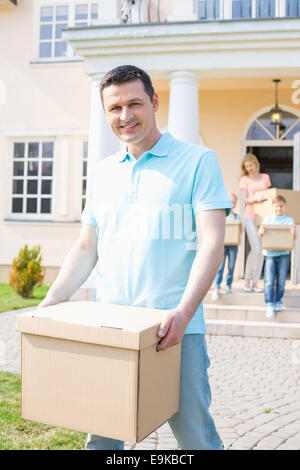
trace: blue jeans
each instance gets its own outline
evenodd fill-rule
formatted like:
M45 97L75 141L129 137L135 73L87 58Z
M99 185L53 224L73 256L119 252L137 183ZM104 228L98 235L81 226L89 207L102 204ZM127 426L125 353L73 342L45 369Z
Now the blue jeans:
M207 371L210 363L207 353L205 335L201 334L186 334L182 341L181 364L180 399L180 409L168 422L179 445L182 450L222 450L222 444L219 436L216 430L214 422L209 412L209 408L211 401L211 395ZM123 450L125 442L106 438L91 434L88 434L85 448L88 450Z
M286 277L287 277L290 260L290 255L281 255L273 257L269 256L265 256L264 279L264 287L265 303L271 303L280 302L284 294Z
M222 262L218 270L215 280L215 288L220 288L223 278L223 273L225 265L226 259L228 256L228 272L226 280L226 283L227 287L231 288L233 280L233 276L237 255L238 249L238 245L231 245L229 246L224 246L224 254Z

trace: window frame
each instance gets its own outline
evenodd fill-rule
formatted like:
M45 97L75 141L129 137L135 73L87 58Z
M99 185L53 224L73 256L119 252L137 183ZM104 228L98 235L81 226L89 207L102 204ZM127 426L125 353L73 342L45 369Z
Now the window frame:
M18 136L10 139L9 152L11 162L10 165L10 187L9 210L8 212L10 220L42 220L53 221L53 210L55 202L55 191L56 151L56 140L54 136L47 136L43 137L39 136L23 136L25 137ZM18 197L18 195L13 193L13 184L16 179L23 181L23 185L28 179L26 174L25 176L25 167L23 178L16 178L14 174L14 163L16 160L14 157L14 143L25 143L28 153L28 144L39 142L39 156L37 160L38 162L43 161L41 154L41 149L42 143L47 142L53 143L53 158L48 160L52 162L52 176L48 178L43 178L41 174L38 174L36 178L38 182L38 189L37 193L32 195L32 196L37 198L37 208L39 212L35 213L28 213L24 212L26 198L28 197L27 188L23 187L23 193L19 195L23 200L23 212L13 212L13 208L12 206L14 197ZM52 183L51 195L45 195L44 199L51 199L51 211L48 213L41 213L40 211L41 207L40 206L42 197L41 190L41 182L44 180L50 180ZM24 159L20 160L25 162L29 160L24 155ZM26 156L26 149L25 154Z
M88 25L95 24L98 22L100 15L100 6L101 0L39 0L35 3L34 22L34 37L35 49L34 54L36 62L45 63L54 62L52 63L61 62L72 62L83 61L76 53L68 43L67 45L66 56L59 56L51 55L51 57L40 57L40 41L41 43L40 34L41 20L40 16L41 8L45 7L68 6L68 14L67 27L75 27L75 13L76 5L88 5ZM52 53L54 53L55 35L55 31L52 31L52 37L48 40L42 40L42 42L51 42ZM91 14L92 4L97 4L97 19L92 19ZM50 24L55 25L55 21L53 20Z

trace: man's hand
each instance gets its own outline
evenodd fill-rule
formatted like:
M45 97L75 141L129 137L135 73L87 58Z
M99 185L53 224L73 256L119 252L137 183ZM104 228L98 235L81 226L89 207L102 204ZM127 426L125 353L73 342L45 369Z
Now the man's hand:
M157 351L162 351L181 342L183 338L185 331L190 320L191 319L180 310L176 309L169 310L161 323L157 335L162 338L157 345Z
M52 298L49 298L49 300L46 296L40 304L37 304L39 305L35 308L42 308L47 307L49 306L58 304L59 302Z
M297 235L296 230L296 226L292 226L291 229L290 229L294 239L296 239Z

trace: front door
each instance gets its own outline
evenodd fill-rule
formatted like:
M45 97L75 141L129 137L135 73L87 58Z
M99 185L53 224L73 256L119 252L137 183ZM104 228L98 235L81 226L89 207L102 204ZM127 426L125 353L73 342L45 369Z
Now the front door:
M255 154L260 163L260 172L269 174L272 186L277 188L286 189L293 189L293 146L247 146L247 152ZM250 248L247 236L245 236L245 261L246 261ZM289 272L288 278L290 278L290 274ZM262 272L262 278L263 276L263 270Z

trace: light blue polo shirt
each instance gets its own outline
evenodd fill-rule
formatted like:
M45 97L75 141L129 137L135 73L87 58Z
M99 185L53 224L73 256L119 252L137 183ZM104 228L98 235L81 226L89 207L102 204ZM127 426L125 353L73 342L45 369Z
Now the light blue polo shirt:
M167 131L161 137L154 147L136 160L133 156L119 152L98 162L93 170L88 184L86 205L81 217L82 223L98 226L98 242L99 270L96 280L96 300L111 303L162 309L175 308L179 303L185 289L196 252L196 230L194 216L196 212L217 209L227 209L228 215L231 208L231 200L226 191L218 162L214 152L203 146L193 145L176 139ZM201 302L185 333L205 333L205 325L203 315L203 307Z
M293 218L284 214L281 216L277 216L274 214L263 219L262 224L263 225L285 225L294 226L295 222ZM265 250L263 250L263 251L263 255L265 256L274 257L284 255L289 255L290 251Z

